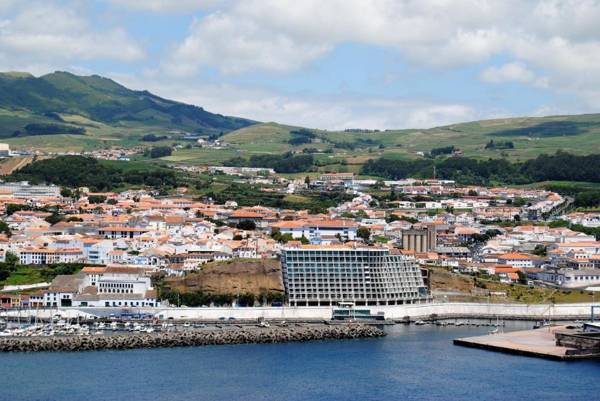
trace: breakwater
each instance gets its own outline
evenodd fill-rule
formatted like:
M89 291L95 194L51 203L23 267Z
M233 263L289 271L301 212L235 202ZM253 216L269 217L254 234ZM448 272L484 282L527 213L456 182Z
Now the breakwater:
M189 330L177 332L153 333L133 333L113 335L57 336L9 337L0 338L0 352L29 352L62 351L123 350L127 349L181 347L192 346L263 343L301 342L323 340L334 340L380 337L386 335L383 331L374 327L361 325L319 326L305 326L260 328L244 328L233 330Z

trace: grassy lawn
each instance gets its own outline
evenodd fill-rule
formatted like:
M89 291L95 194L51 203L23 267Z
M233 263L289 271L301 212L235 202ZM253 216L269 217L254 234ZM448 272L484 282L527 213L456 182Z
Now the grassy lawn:
M219 149L197 148L193 148L191 149L184 149L176 150L172 155L161 159L168 162L183 163L199 165L207 164L208 165L220 165L225 161L240 155L239 151L232 149Z
M33 284L38 283L45 282L45 280L41 273L41 268L39 267L24 266L18 265L16 271L11 273L11 275L4 281L0 283L2 285L20 285Z
M486 282L486 287L491 291L497 291L506 292L508 298L514 302L531 304L550 303L575 303L592 302L593 292L578 290L563 290L535 287L532 288L524 285L513 285L497 283L492 283Z
M303 195L289 194L284 197L284 201L289 202L296 203L300 203L309 204L313 201L311 199Z

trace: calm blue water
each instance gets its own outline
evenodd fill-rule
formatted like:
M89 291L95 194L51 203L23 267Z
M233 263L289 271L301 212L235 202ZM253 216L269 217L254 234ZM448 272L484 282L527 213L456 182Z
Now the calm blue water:
M69 401L148 400L172 401L209 400L245 401L262 400L507 400L596 400L600 398L600 362L556 362L453 346L452 338L485 333L487 328L395 326L384 339L265 345L220 346L191 348L69 353L0 354L0 401L43 400Z

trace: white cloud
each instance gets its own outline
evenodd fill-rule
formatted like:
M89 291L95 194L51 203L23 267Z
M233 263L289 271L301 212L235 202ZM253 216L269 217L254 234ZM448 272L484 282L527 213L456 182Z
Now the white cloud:
M497 66L492 66L487 68L482 72L480 77L484 81L492 83L502 83L511 81L525 83L529 83L535 80L536 76L535 73L528 69L523 63L517 62L513 62Z
M96 59L109 59L126 62L136 61L144 57L144 51L126 32L118 27L99 31L92 28L89 22L77 7L63 6L48 2L36 3L13 3L11 7L7 8L0 17L0 69L21 69L39 66L59 66L74 61Z
M358 0L329 0L325 2L314 0L246 0L232 3L194 22L187 37L175 50L166 64L167 70L179 73L193 73L203 65L214 65L227 74L249 70L291 71L323 56L341 42L354 42L393 48L418 62L433 65L461 64L480 61L501 49L505 36L485 23L507 14L505 2L486 3L474 0L464 0L459 2L410 0L401 2L385 0L367 2Z
M480 74L483 80L495 82L513 81L561 92L581 93L581 98L597 106L600 98L600 23L600 2L593 0L544 0L532 1L510 0L496 1L474 0L379 0L373 1L351 0L245 0L227 2L193 23L187 36L164 61L162 69L174 75L191 77L205 66L214 66L226 75L258 70L282 73L300 69L324 56L341 43L358 43L392 49L417 66L431 66L441 69L488 62L491 57L499 55L518 60L499 67L491 67Z
M211 8L226 1L222 0L110 0L110 2L116 6L121 6L136 10L141 10L155 12L172 12L174 13L189 12L198 10Z

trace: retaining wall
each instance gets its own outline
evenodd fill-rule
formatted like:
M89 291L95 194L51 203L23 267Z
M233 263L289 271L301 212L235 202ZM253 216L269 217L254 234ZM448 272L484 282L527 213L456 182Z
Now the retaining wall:
M218 308L69 308L13 311L5 312L7 316L15 317L19 314L23 317L36 315L41 318L50 318L56 314L67 317L107 316L118 313L123 310L133 312L148 313L163 319L182 319L215 320L232 318L239 319L252 319L313 320L317 319L330 320L332 313L332 307L242 307L236 308L220 307ZM400 320L407 316L413 319L423 319L435 315L442 317L492 317L524 319L545 319L549 320L590 318L591 304L587 303L550 305L546 304L529 305L525 304L492 304L470 303L424 303L409 305L387 306L374 306L368 307L372 313L384 312L386 318Z

